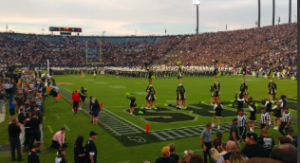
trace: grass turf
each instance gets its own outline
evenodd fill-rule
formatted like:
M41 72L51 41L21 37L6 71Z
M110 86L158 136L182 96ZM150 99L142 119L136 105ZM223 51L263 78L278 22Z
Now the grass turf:
M136 146L126 147L105 130L98 126L92 126L89 121L89 118L84 114L79 113L78 115L74 116L70 108L70 103L63 99L59 99L59 103L53 103L51 98L47 98L45 102L45 117L43 129L44 137L44 143L40 157L41 162L45 163L49 163L53 162L56 155L56 150L49 148L53 134L48 127L49 125L54 133L61 128L66 126L70 129L66 131L67 142L71 144L66 148L68 162L73 162L73 145L77 136L82 135L86 142L89 132L93 130L99 133L98 137L95 141L98 149L98 162L106 162L110 163L130 161L131 162L142 162L146 160L154 162L156 158L161 156L160 149L170 143L176 143L176 151L182 158L184 150L189 149L193 150L198 154L202 154L202 149L199 136ZM116 77L107 75L103 77L97 76L97 80L90 76L86 76L84 80L77 76L70 76L56 77L56 82L68 82L77 84L75 85L63 85L66 89L73 90L73 88L79 89L82 85L88 88L88 94L95 96L103 103L105 108L122 117L142 127L145 125L145 121L141 117L129 115L126 111L129 102L124 96L124 92L135 92L137 99L138 106L144 105L145 90L147 83L147 79L136 79L122 78L116 79ZM188 104L195 104L201 101L210 102L209 86L212 85L213 78L184 78L183 81L187 91ZM158 102L161 107L166 103L170 103L174 104L175 94L175 88L179 82L178 79L154 79L153 85L158 94L157 98ZM239 86L242 80L242 76L231 76L233 77L220 78L221 86L221 101L229 101L233 99L235 91L239 89ZM267 86L268 80L263 78L257 78L247 77L246 81L249 86L250 95L257 99L267 98ZM196 121L165 123L149 123L150 130L156 130L204 124L211 121L211 117L199 117ZM275 80L278 87L278 95L285 93L288 98L292 98L297 97L297 82L289 80ZM8 144L7 124L8 124L9 113L7 110L5 121L0 124L0 144ZM0 152L1 161L10 163L10 152ZM277 145L277 139L279 132L269 128L269 133L275 140ZM222 118L222 122L231 121L232 117ZM228 133L223 133L223 140L228 141ZM292 110L293 118L298 111ZM293 127L297 134L296 123ZM26 153L23 153L23 157L27 159ZM260 133L257 129L255 133ZM179 111L171 109L175 112ZM290 102L288 100L288 107Z

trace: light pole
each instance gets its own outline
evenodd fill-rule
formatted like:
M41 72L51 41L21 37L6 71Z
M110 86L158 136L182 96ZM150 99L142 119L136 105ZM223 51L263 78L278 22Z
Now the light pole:
M293 15L295 16L295 24L297 21L297 15Z
M103 31L102 34L102 43L103 41L104 35L106 32L107 31Z
M197 22L196 26L197 24L196 29L196 34L200 33L199 32L199 10L200 0L193 0L193 3L196 7L196 24Z

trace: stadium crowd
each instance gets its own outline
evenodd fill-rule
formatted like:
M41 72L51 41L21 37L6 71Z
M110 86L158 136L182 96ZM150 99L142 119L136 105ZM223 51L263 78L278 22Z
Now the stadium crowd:
M221 61L221 64L231 67L239 67L245 62L249 68L267 67L271 64L282 67L295 66L297 59L297 23L257 28L229 31L205 33L197 35L188 35L166 36L156 40L150 43L146 41L127 41L114 44L110 41L97 41L86 39L87 40L80 39L80 36L67 36L52 40L41 35L25 35L24 38L18 38L6 33L0 33L0 64L11 64L16 63L23 65L30 63L33 66L41 65L45 67L49 58L50 65L57 66L80 67L87 65L85 56L86 50L90 53L98 57L91 57L86 60L89 62L99 62L99 54L101 50L101 61L103 66L143 66L145 63L150 64L165 64L169 66L176 65L176 61L181 61L185 65L196 65L200 66L207 65L213 59ZM167 54L177 54L177 58L169 59Z

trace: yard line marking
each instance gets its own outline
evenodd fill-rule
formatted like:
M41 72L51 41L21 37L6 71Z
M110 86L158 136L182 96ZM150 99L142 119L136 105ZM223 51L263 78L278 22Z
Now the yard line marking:
M69 132L70 130L66 124L64 124L65 127Z
M56 114L55 114L58 120L59 119L61 118Z
M47 107L52 111L53 111L51 107Z
M47 127L49 128L50 132L50 133L54 133L53 132L52 128L48 125Z

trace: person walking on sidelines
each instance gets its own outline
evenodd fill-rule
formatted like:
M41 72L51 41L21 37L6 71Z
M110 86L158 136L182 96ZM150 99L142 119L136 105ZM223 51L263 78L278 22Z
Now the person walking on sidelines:
M61 128L61 130L55 133L55 134L52 139L52 143L51 147L55 148L56 149L63 148L64 143L65 139L65 128Z
M97 163L97 148L94 142L94 141L97 137L97 133L96 133L93 131L91 131L89 135L90 137L88 141L86 143L86 147L85 145L86 151L86 158L85 163Z
M18 114L18 118L20 126L20 127L22 131L19 137L21 146L23 146L24 141L25 131L24 123L26 119L25 114L24 115L25 111L22 107L20 110L19 116Z
M77 90L75 90L73 95L72 96L72 100L73 106L72 110L74 111L74 115L77 115L78 108L80 99L80 95L79 95Z
M210 148L212 148L212 139L211 134L212 136L212 129L211 131L212 125L211 123L207 123L206 126L206 128L202 131L200 139L202 144L204 156L204 162L207 163L208 163L207 160L207 154L209 157L209 161L211 158L211 157L209 153Z
M21 128L21 124L17 125L17 123L18 123L16 118L13 118L11 122L8 127L9 137L9 138L11 149L12 162L16 160L15 153L15 149L17 150L18 162L23 161L25 160L23 158L22 160L21 150L21 146L20 142L19 135L22 131Z
M287 131L292 119L292 116L290 112L289 114L289 111L287 107L286 108L285 106L284 111L282 114L282 119L281 124L279 128L279 131L284 137L287 133ZM283 129L287 130L286 131L286 134L283 133Z

